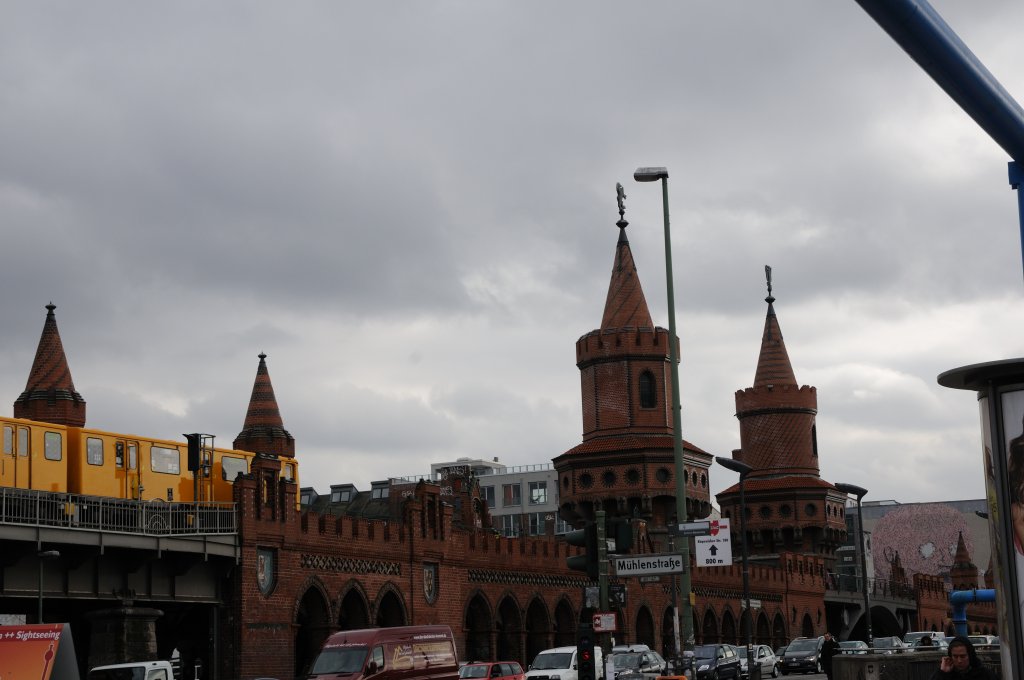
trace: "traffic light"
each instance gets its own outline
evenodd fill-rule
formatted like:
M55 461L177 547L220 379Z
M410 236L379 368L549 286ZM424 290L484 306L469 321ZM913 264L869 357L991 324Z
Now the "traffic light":
M597 680L597 673L595 653L595 638L592 624L588 623L579 623L577 629L577 662L578 680Z
M633 529L631 521L627 518L615 518L609 521L608 530L608 537L614 541L614 550L610 551L618 554L622 554L626 553L631 549L633 542Z
M572 569L586 572L589 578L594 579L598 578L599 571L598 567L599 561L597 534L597 527L595 523L589 521L584 527L567 533L566 541L571 545L585 548L585 554L567 557L567 566Z
M187 467L189 471L195 472L201 469L201 434L197 433L183 435L187 438Z

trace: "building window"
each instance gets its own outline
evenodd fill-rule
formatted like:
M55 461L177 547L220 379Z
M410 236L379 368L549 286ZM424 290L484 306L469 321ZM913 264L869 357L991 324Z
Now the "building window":
M564 520L557 516L556 516L554 529L556 534L564 534L572 530L572 527Z
M545 530L545 523L548 513L542 512L536 512L528 514L529 526L528 533L532 536L544 535Z
M503 507L516 506L521 506L521 485L517 483L515 484L507 484L503 485Z
M371 499L384 499L389 497L389 486L385 485L381 485L379 486L373 486L371 493Z
M518 515L504 515L501 517L502 523L502 534L506 537L518 537L519 533Z
M482 486L481 489L481 493L483 497L486 502L489 509L495 509L495 486Z
M532 505L543 504L547 503L547 481L537 481L535 482L529 482L529 503Z
M641 408L654 408L656 405L656 387L654 375L649 371L644 370L640 375L639 380L640 404Z

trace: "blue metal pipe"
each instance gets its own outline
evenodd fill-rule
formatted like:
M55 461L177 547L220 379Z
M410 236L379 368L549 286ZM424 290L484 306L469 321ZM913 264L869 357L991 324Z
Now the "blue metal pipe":
M995 602L995 589L973 589L971 590L952 591L950 598L950 602L952 606L952 619L957 635L964 636L968 636L966 608L969 603L982 602Z
M1001 85L926 0L855 0L935 81L955 101L976 121L978 125L1016 161L1024 163L1024 110Z

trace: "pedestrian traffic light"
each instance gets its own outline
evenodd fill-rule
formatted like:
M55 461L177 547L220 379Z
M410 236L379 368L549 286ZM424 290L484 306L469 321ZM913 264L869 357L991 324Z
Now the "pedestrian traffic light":
M572 569L586 572L589 578L594 579L598 578L599 571L598 567L599 561L597 534L597 525L588 521L584 528L569 532L565 535L567 543L574 546L583 547L586 552L582 555L569 556L567 560L567 566Z
M614 548L611 552L622 554L626 553L631 549L633 542L633 529L631 521L627 518L615 518L609 521L608 531L608 535L614 542Z
M577 629L577 672L578 680L597 680L597 671L595 655L595 640L592 623L579 623Z

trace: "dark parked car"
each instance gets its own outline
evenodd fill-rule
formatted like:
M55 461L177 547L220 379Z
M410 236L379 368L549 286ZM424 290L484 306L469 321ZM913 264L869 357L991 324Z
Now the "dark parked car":
M615 672L615 679L620 680L643 680L647 678L651 680L665 674L667 670L667 665L664 659L656 652L649 650L634 652L616 652L612 656Z
M694 646L694 665L696 669L695 680L721 680L725 678L741 679L741 669L740 658L735 647L727 644L710 644Z
M815 673L822 673L822 668L820 654L824 640L822 636L814 638L796 638L788 645L782 658L780 669L784 675L792 672Z

